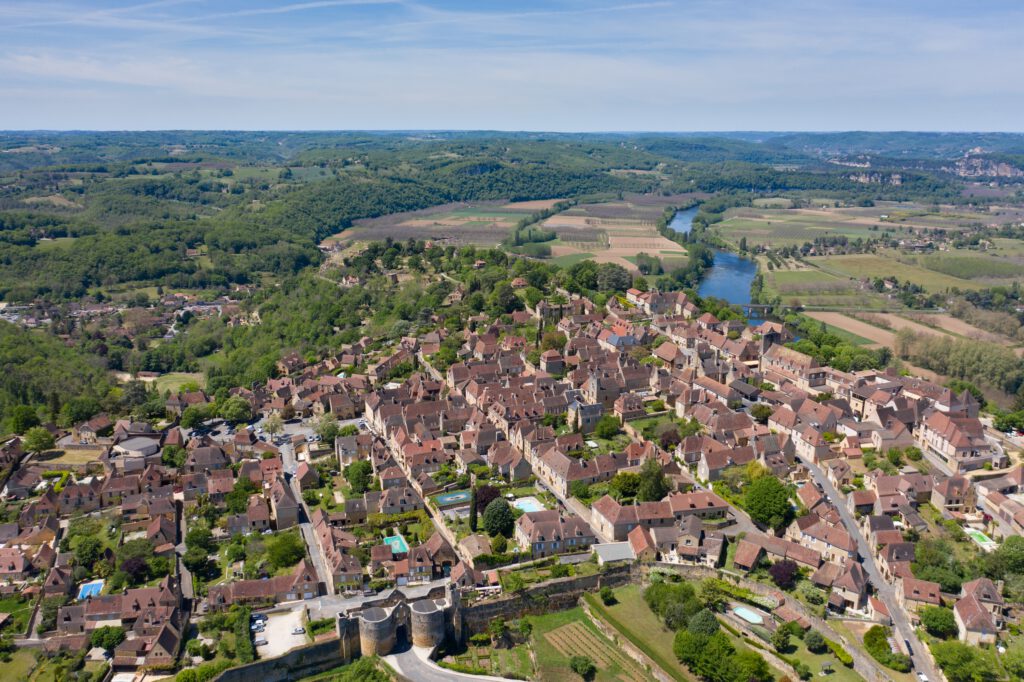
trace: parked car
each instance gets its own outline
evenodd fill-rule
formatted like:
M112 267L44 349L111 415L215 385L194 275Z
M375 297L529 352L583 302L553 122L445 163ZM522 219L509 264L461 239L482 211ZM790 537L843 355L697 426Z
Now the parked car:
M300 635L305 634L306 631L305 631L304 627L299 626L294 628L293 627L292 634L295 635Z
M266 645L268 643L266 639L263 637L257 637L254 641L254 645L258 647Z

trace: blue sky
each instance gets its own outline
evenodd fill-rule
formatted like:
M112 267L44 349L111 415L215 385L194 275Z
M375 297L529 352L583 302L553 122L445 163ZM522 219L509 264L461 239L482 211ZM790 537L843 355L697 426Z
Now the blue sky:
M590 0L442 2L438 0L0 0L0 129L406 129L601 130L1023 130L1024 124L1024 4L1015 0L864 0L859 2L744 0Z

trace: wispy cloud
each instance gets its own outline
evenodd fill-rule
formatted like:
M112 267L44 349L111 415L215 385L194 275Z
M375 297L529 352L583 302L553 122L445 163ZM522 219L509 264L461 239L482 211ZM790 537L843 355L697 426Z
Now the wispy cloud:
M0 109L0 127L112 127L441 128L445 127L567 129L1019 128L1014 112L1024 106L1024 83L992 65L1024 63L1023 10L984 0L971 12L946 0L913 0L896 5L868 0L855 6L836 0L748 3L737 0L614 1L606 0L433 1L429 0L221 0L212 13L206 3L190 0L158 0L125 5L114 0L45 2L33 6L0 0L0 92L18 92L18 106Z

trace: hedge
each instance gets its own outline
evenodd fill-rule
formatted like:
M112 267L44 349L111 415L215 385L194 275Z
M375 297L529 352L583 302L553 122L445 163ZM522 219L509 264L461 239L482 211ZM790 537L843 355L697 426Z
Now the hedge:
M827 638L823 637L825 644L845 667L853 667L854 661L852 655L847 652L840 644Z

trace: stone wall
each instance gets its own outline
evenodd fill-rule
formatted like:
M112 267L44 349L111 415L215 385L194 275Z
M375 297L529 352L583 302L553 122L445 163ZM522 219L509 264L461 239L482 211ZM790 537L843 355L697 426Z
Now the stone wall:
M511 620L527 615L539 615L575 607L582 594L596 592L603 586L618 587L632 582L634 566L626 564L612 567L594 575L553 579L529 587L520 594L508 595L496 599L482 601L472 604L463 604L462 611L463 626L462 633L463 638L485 631L492 620L499 619Z
M259 661L227 670L215 678L215 682L252 682L256 679L260 682L285 682L320 673L345 664L351 661L343 653L341 644L337 638L290 651L278 657Z

